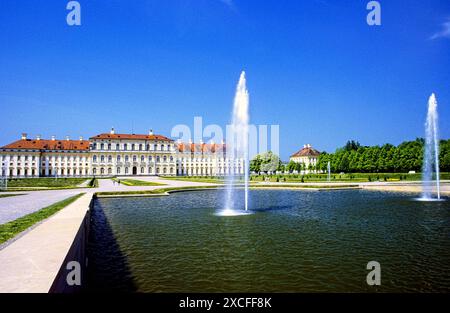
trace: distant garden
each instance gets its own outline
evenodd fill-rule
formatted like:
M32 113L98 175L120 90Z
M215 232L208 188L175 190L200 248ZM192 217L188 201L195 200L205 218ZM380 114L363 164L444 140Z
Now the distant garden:
M287 164L282 164L278 156L270 152L255 156L250 163L250 171L254 173L287 173L300 173L304 171L315 172L326 172L329 161L332 173L344 173L348 174L355 173L407 173L411 171L420 172L422 168L424 151L424 140L420 138L413 141L406 141L397 146L390 144L386 144L382 146L363 146L357 141L348 141L345 146L339 148L333 153L321 152L316 166L310 165L306 168L303 164L291 161ZM450 172L450 140L440 140L440 168L442 172ZM411 179L398 175L396 175L395 179ZM361 175L363 180L368 179L368 175ZM342 174L339 179L345 179ZM357 175L351 175L354 180ZM376 175L375 180L381 179ZM317 179L322 180L323 178L318 176ZM381 180L385 180L383 174Z
M382 146L361 146L358 142L350 141L343 147L339 149L333 154L322 153L319 158L317 166L319 170L326 171L328 162L330 161L332 172L337 173L343 172L348 173L399 173L413 171L420 172L422 168L424 151L424 140L419 138L414 141L406 141L397 146L386 144ZM440 140L440 153L439 157L440 163L440 168L442 172L450 172L450 140Z

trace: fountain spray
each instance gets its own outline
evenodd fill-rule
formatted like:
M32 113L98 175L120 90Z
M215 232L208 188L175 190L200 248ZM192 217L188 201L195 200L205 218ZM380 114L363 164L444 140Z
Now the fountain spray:
M425 146L422 179L422 198L426 200L430 200L432 191L433 179L432 175L433 173L433 164L436 177L436 185L437 199L440 199L439 154L438 122L437 101L434 92L430 97L428 103L428 109L425 127Z

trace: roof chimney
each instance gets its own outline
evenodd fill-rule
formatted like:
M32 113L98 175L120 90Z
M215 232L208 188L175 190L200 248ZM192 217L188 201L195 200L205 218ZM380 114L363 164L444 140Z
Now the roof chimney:
M114 127L112 127L110 133L110 134L114 135L115 134L115 130Z
M79 138L79 141L83 141L83 137L81 135Z
M66 141L69 141L71 139L69 138L71 137L67 136L65 137Z
M52 142L53 141L57 140L56 139L56 138L53 134L51 137Z
M190 137L189 142L189 144L192 144L192 139Z
M22 133L21 138L22 140L26 140L27 138L27 133Z
M151 136L154 134L152 129L150 129L149 134Z
M36 138L37 141L41 140L41 135L37 135Z
M202 138L200 141L200 144L203 144L204 143Z

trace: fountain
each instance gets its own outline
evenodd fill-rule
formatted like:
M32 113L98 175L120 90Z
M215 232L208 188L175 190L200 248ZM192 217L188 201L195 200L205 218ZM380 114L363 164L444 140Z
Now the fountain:
M430 97L428 103L428 111L425 126L425 147L423 167L422 178L422 197L419 199L426 201L440 200L439 161L439 149L438 126L437 102L434 92ZM437 182L435 182L436 187L437 199L432 197L432 190L434 185L433 180L433 165Z
M218 214L224 216L233 216L237 215L248 214L248 189L249 173L248 169L249 163L248 143L249 123L249 96L246 84L245 72L243 71L241 74L236 90L234 101L231 128L231 136L227 132L227 144L226 151L227 157L232 163L239 159L244 159L244 210L239 210L238 206L235 202L235 185L236 177L233 171L230 172L227 177L227 187L225 204L225 208Z
M327 181L330 182L331 180L331 166L330 161L328 161L327 166Z

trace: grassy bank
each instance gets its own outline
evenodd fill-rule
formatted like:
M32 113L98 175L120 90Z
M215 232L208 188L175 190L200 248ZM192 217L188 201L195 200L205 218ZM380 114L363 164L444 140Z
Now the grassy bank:
M313 185L299 184L291 185L287 184L277 185L271 185L273 184L267 185L262 184L260 185L251 185L250 188L253 189L263 188L268 189L277 188L284 189L282 188L289 189L350 189L359 187L359 185L329 185L331 184L323 185Z
M74 196L66 199L51 205L33 213L28 214L13 221L0 225L0 244L1 244L14 237L18 234L27 229L33 225L49 217L62 209L72 203L83 195L83 193Z
M0 198L12 197L17 196L24 195L22 194L0 194Z
M175 191L198 190L224 188L221 186L188 186L186 187L175 187L161 188L153 190L136 191L106 192L99 192L94 194L97 196L122 196L138 195L136 196L145 195L160 195L168 192ZM344 186L328 185L298 185L300 184L292 185L287 184L285 185L253 185L249 188L254 189L262 188L269 189L277 188L294 189L349 189L358 187L358 185L348 185Z
M133 191L110 192L99 192L94 194L97 196L108 196L133 195L152 195L163 194L167 192L175 191L180 190L185 190L206 189L211 189L218 188L215 186L192 186L190 187L175 187L161 188L153 190Z
M121 184L128 186L164 186L167 184L152 182L147 181L132 179L112 179L117 182L120 181L120 185Z

